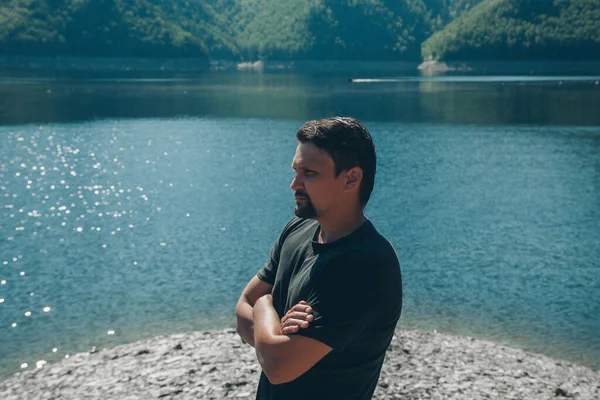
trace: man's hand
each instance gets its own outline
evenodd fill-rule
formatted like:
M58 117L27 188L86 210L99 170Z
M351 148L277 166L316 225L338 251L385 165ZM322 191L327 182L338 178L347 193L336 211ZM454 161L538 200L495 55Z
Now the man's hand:
M306 301L300 301L298 304L291 308L281 320L280 331L282 335L286 335L291 334L298 332L300 328L307 328L314 318L312 314L312 308L307 305Z
M289 335L281 334L281 322L278 314L272 304L272 298L270 294L258 299L253 309L254 335L254 341L257 358L265 374L271 383L276 385L290 382L305 373L333 349L327 345L312 338L301 335ZM307 314L308 304L299 304L293 307L293 309L299 306L301 315ZM291 310L286 315L292 315L299 311ZM297 318L286 318L286 320Z

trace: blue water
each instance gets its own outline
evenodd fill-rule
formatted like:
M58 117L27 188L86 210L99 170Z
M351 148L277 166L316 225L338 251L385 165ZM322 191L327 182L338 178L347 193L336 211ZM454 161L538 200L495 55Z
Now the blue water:
M76 352L173 332L225 327L234 325L234 307L242 288L264 262L273 242L293 212L290 163L295 148L294 131L305 121L304 114L285 117L277 116L195 116L168 118L135 117L0 125L0 374L35 368L37 360L55 361ZM401 326L469 335L494 340L600 369L600 129L592 115L583 116L586 125L549 123L523 123L519 120L469 125L456 120L419 122L365 118L378 150L378 175L367 215L397 249L404 275L405 303ZM368 113L386 105L363 102ZM461 92L454 87L443 91L447 96Z

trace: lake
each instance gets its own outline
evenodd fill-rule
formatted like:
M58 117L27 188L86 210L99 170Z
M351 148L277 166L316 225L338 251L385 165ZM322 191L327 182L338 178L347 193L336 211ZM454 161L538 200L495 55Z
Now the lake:
M267 259L271 245L293 213L290 165L296 143L293 135L304 121L335 115L352 115L362 120L373 134L379 161L375 190L365 213L395 247L402 265L405 301L400 326L485 338L600 369L600 128L600 78L595 76L457 76L425 77L376 73L352 77L366 80L352 83L346 73L280 73L126 74L65 74L49 76L3 72L0 81L0 375L5 376L80 352L163 334L234 326L234 306L243 287Z

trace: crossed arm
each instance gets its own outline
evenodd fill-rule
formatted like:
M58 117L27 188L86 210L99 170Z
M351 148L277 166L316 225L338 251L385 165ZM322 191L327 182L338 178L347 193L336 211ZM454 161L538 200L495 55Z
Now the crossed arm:
M276 311L273 307L271 293L272 285L265 283L254 277L244 290L236 307L236 327L239 334L246 342L255 347L258 360L265 374L271 383L276 384L286 383L294 380L307 371L332 350L332 348L314 339L299 335L292 335L305 325L301 323L312 321L312 315L308 316L311 307L304 307L306 303L297 305L291 309L281 321Z

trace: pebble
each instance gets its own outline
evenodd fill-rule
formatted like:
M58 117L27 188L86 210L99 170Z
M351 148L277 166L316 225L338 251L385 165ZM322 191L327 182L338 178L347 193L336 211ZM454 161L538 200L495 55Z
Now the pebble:
M158 337L112 348L76 354L55 364L49 364L39 369L20 372L0 383L0 400L41 399L221 399L254 399L260 371L254 351L249 345L243 345L233 329L217 331L206 331ZM600 372L584 367L490 342L464 337L410 330L398 330L390 346L373 399L533 399L570 398L587 400L600 399Z

